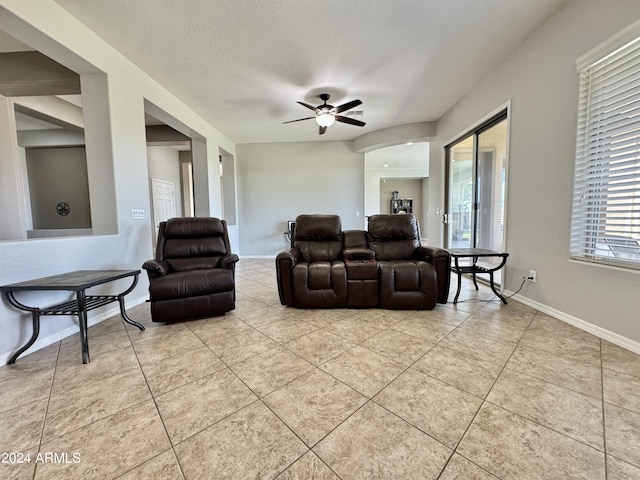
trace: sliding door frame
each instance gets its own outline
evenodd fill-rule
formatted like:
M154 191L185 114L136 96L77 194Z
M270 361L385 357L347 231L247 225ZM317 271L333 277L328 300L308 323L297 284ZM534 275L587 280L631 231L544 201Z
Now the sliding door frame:
M479 138L481 134L503 121L507 120L505 171L504 202L504 233L502 243L502 250L506 252L507 215L506 215L508 192L509 150L510 124L510 101L495 110L471 127L453 138L445 144L444 151L445 166L444 171L445 175L443 229L444 242L445 248L452 248L450 227L451 215L451 178L452 164L451 151L454 146L471 137L473 138L472 166L472 211L470 217L471 244L472 248L477 246L477 230L479 199L478 176Z

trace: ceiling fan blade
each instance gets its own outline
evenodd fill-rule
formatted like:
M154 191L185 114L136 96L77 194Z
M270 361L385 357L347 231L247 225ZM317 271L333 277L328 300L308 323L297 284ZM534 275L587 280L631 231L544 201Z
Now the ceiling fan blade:
M295 120L283 122L283 124L292 123L307 120L314 119L317 117L305 117L307 118L303 118Z
M318 108L310 105L306 103L298 101L297 103L317 113L318 112Z
M349 117L338 115L335 116L336 121L347 123L353 125L362 127L366 125L366 123Z
M328 127L319 126L319 134L322 135L326 132L327 128Z
M345 111L349 110L363 103L362 102L361 100L353 100L337 107L336 108L336 113L341 113Z

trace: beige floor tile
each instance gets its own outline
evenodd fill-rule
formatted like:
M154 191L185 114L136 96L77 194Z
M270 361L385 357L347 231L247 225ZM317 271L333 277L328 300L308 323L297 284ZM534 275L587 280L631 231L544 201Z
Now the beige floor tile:
M152 394L156 396L226 368L223 362L215 356L211 350L207 347L203 347L191 351L179 354L175 356L166 358L155 363L147 364L142 368Z
M364 341L378 333L384 329L384 327L372 324L366 324L356 318L348 317L332 323L324 327L324 329L353 343L358 344Z
M42 445L39 451L44 452L66 453L72 461L68 463L42 463L37 465L35 479L64 479L113 478L152 458L171 447L169 441L153 401L149 400L92 423L85 427L73 431ZM73 463L73 453L80 457L78 463Z
M290 383L266 396L263 400L283 422L287 424L307 445L312 446L366 402L367 398L324 372L316 369L298 378Z
M392 326L391 329L398 331L426 342L434 344L440 341L453 331L457 327L443 322L433 321L418 315L414 315L403 320Z
M499 480L498 478L461 456L454 453L439 479L440 480Z
M185 326L194 333L205 343L209 343L215 340L219 340L231 336L246 333L254 329L235 316L231 315L217 317L204 319L186 323Z
M550 479L577 480L604 479L604 453L592 448L515 414L490 404L484 404L459 445L457 452L476 464L500 478L507 479Z
M482 314L499 317L501 316L509 318L516 318L525 321L530 321L534 316L538 312L533 308L517 301L510 299L508 305L505 305L496 298L482 305L478 313L482 312ZM487 288L487 293L491 290Z
M383 388L407 368L405 366L363 347L357 346L320 366L320 368L362 394L370 398Z
M269 306L268 305L247 295L237 292L241 289L238 286L236 296L235 309L231 312L234 314L240 314L248 312L262 308Z
M51 391L59 348L59 343L35 352L17 360L13 365L0 366L0 413L42 399L47 399Z
M463 435L482 403L482 399L469 394L413 369L409 369L392 382L374 397L374 401L447 446L454 449Z
M273 478L291 465L309 449L261 402L256 402L178 445L175 450L187 480L198 480L207 478L231 480L235 479L244 480L251 478L262 479Z
M145 326L145 330L140 330L136 328L128 331L129 336L131 341L134 345L154 339L154 340L159 341L164 337L170 337L179 333L183 334L189 330L184 322L167 324L155 322Z
M555 332L550 332L540 329L528 329L523 336L519 345L526 347L553 354L570 357L582 362L600 365L600 347L599 342L585 341L570 334Z
M170 449L152 458L122 475L116 478L119 480L141 480L145 479L170 480L185 480L174 452Z
M469 315L474 313L481 309L485 304L485 302L476 301L477 295L468 293L469 291L465 289L462 290L457 305L452 303L454 299L456 291L456 284L452 282L447 304L443 305L443 307L460 313ZM494 293L487 293L485 298L489 298ZM474 295L471 298L470 295Z
M112 351L107 354L94 357L90 363L86 364L79 363L74 357L72 361L64 362L60 362L56 369L52 391L52 395L60 395L65 391L80 387L92 382L105 379L120 373L139 368L139 364L133 349L130 343L127 347Z
M17 454L13 458L9 457L6 462L0 462L0 477L4 480L32 480L34 477L36 465L34 459L36 459L38 451L38 447L36 447L22 452L10 451L5 453L11 454L12 453Z
M257 398L228 368L203 378L156 397L156 403L170 439L174 445L199 432L257 400Z
M340 480L313 452L309 451L277 477L276 480Z
M339 355L356 345L340 337L323 329L318 329L310 333L297 338L286 344L286 348L290 350L315 365L318 366Z
M381 332L375 335L364 342L361 345L375 352L385 356L397 362L407 366L411 365L435 345L434 344L393 329L389 329Z
M592 343L599 345L601 339L593 335L563 321L557 319L543 313L538 312L533 319L529 328L529 331L543 331L564 336L568 336L574 340Z
M100 335L124 332L127 332L124 326L124 322L121 316L118 315L113 317L106 319L88 328L88 333L91 338Z
M514 307L518 304L511 302L503 308L492 303L484 306L472 314L475 318L489 318L495 320L504 320L510 323L519 325L527 328L531 323L536 314L536 311L532 309L520 310Z
M486 400L503 408L598 449L604 451L604 440L602 406L602 401L564 388L506 368L501 374Z
M466 392L484 398L490 390L501 371L501 366L479 359L451 349L437 345L414 364L413 368Z
M613 370L603 368L603 388L604 400L609 403L640 413L640 377L637 377Z
M584 362L571 356L557 355L519 345L514 352L506 366L507 368L515 370L545 381L597 398L602 398L602 389L601 370L598 364Z
M91 423L114 414L131 406L152 399L140 367L107 378L87 383L72 390L67 390L57 395L52 395L49 404L43 435L43 441L47 442L54 438L76 429L87 426Z
M602 357L603 367L630 375L640 377L640 355L606 341L602 339Z
M169 335L156 336L144 341L134 344L134 349L141 365L157 362L163 359L203 347L203 343L193 332L186 330Z
M633 412L625 409L605 402L604 408L606 448L608 454L617 458L623 460L640 468L640 413Z
M446 308L446 306L438 304L435 309L426 311L418 311L411 314L410 318L415 319L421 319L436 323L442 323L454 326L458 326L464 322L471 315L467 312Z
M355 314L354 310L342 309L298 309L287 307L287 311L295 312L295 316L301 318L308 323L309 323L321 328L329 325L338 321L343 320Z
M289 319L283 319L272 322L267 325L258 328L258 330L280 344L284 344L318 329L318 327L295 318L291 318Z
M451 450L374 403L370 402L353 415L319 443L313 450L337 475L344 479L365 480L390 479L413 479L428 480L437 478L451 454Z
M113 351L123 349L131 345L128 334L124 330L106 334L93 336L89 332L88 336L89 352L91 360L108 355ZM82 365L82 352L79 334L75 334L62 340L59 355L59 363L68 364L74 363Z
M372 309L356 309L349 317L365 325L371 325L380 328L388 328L402 320L409 317L416 312L409 310L394 310Z
M459 326L458 330L469 331L475 332L482 335L509 342L518 342L527 328L527 323L519 322L515 322L507 318L499 318L474 315L467 319L464 323Z
M28 404L22 405L12 409L0 413L0 454L3 456L10 453L16 453L25 451L33 447L37 447L40 443L45 416L48 404L48 399L41 399ZM4 458L0 458L0 466L3 462Z
M245 332L220 338L214 337L207 340L206 344L225 364L230 365L236 364L243 361L274 348L278 347L277 343L265 335L252 328Z
M291 312L283 309L275 308L270 306L245 312L234 312L233 315L254 328L259 328L275 321L283 319L291 316Z
M234 365L230 368L259 396L262 397L283 386L298 377L315 368L313 365L282 347L278 347L255 356L243 362Z
M472 331L464 330L458 328L441 341L439 345L449 348L497 365L504 365L507 361L515 348L516 342L501 340Z
M607 454L606 464L607 462L607 480L633 480L640 479L640 467L629 464Z

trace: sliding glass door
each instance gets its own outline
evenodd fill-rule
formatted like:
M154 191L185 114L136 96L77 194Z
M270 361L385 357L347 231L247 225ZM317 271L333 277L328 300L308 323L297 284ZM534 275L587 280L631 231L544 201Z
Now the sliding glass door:
M504 111L452 143L446 147L447 177L446 185L447 207L445 218L445 240L447 248L482 248L499 251L504 250L506 172L507 152L507 112Z

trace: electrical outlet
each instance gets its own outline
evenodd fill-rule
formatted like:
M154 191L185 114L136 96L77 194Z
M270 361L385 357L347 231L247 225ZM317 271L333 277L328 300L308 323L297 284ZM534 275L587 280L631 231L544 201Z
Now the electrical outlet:
M528 279L533 283L536 283L537 279L537 275L535 270L530 270Z

